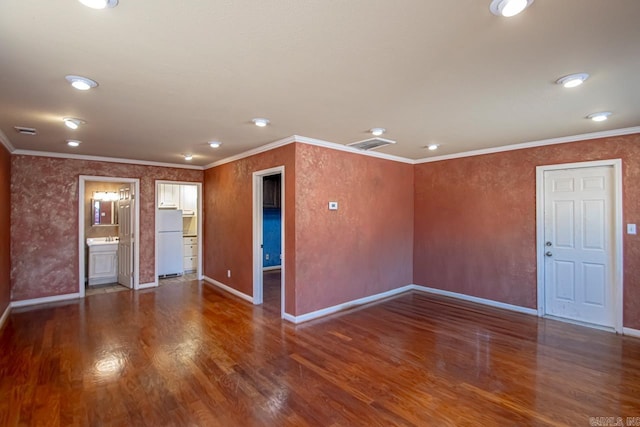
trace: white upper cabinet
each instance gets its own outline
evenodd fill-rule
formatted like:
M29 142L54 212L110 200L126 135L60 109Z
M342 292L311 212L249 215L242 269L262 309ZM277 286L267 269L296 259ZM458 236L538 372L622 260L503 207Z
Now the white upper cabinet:
M159 184L158 206L161 208L180 208L180 184Z
M179 208L183 210L183 213L188 214L196 214L197 210L197 186L193 185L180 185L180 203Z
M158 189L158 207L163 208L170 208L181 209L185 215L196 215L198 206L197 197L198 192L196 185L172 184L159 184Z

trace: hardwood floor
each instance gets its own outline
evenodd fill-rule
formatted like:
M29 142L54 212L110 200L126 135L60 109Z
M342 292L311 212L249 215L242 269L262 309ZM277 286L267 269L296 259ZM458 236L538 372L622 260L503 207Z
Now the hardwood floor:
M494 309L420 293L407 293L388 300L297 326L279 320L279 305L253 306L202 283L196 281L141 291L102 294L71 302L14 311L0 334L0 425L93 425L311 426L468 425L590 425L589 417L640 416L640 340L597 330Z

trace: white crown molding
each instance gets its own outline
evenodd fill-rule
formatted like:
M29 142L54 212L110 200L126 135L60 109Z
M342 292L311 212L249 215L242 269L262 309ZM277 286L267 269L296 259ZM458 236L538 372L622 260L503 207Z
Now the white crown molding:
M419 164L447 160L502 152L530 148L559 144L584 141L594 139L640 133L640 126L632 127L584 134L568 136L535 141L490 148L470 151L434 157L419 159L415 160L413 164Z
M203 170L203 166L177 164L140 160L134 160L130 159L82 155L74 154L25 150L17 149L11 154L18 155L34 156L81 160L117 163L150 166L166 167L186 169L197 170Z
M293 135L241 153L201 166L119 158L82 155L63 153L16 149L0 130L0 141L11 154L106 162L187 169L194 170L205 170L271 150L296 142L372 157L410 164L419 164L510 151L566 143L584 141L594 139L640 133L640 126L632 127L549 139L463 152L440 156L419 159L415 160L399 156L372 151L364 151L345 145L297 135Z
M366 156L379 158L409 164L414 164L414 160L408 158L372 151L365 151L349 146L302 136L294 135L295 141L306 144L311 145L319 146L327 148ZM383 139L382 137L377 139Z
M296 142L296 136L294 135L267 144L220 160L211 163L204 166L203 169L208 169L245 158L283 146L287 145L291 143Z
M0 130L0 143L10 152L8 153L12 153L16 150L4 133Z
M365 151L349 146L331 142L302 136L297 135L293 135L257 148L214 162L204 166L204 170L235 161L277 148L283 146L296 142L311 145L362 155L400 162L410 164L414 164L414 160L402 157L371 151Z

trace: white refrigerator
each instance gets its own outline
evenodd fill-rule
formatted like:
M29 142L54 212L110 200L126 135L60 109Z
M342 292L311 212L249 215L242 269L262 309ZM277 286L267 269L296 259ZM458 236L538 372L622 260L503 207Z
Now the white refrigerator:
M183 225L182 210L159 210L158 215L158 276L179 275L183 273Z

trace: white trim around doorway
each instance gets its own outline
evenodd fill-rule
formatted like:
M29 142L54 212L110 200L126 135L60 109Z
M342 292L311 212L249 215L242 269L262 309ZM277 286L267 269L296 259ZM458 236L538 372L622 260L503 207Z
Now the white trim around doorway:
M196 274L198 280L203 280L203 238L203 194L201 182L178 181L162 180L155 180L154 187L155 196L154 197L155 222L154 227L154 240L155 244L154 253L154 282L145 285L145 288L155 287L159 286L158 269L158 234L157 225L159 221L158 215L159 209L159 194L158 190L160 184L195 185L197 188L197 210L196 214L197 222L197 267Z
M133 184L134 188L133 192L135 197L134 210L135 231L134 232L134 278L133 289L136 290L140 289L139 282L140 258L139 260L140 224L140 180L136 178L112 177L79 175L78 200L78 247L79 271L78 284L79 288L78 295L81 299L85 297L85 251L86 241L84 227L85 202L84 198L85 184L88 181L126 183Z
M280 174L281 178L281 267L281 317L286 319L290 317L285 311L285 296L286 292L285 277L285 179L285 166L279 166L272 168L253 172L252 201L253 199L253 261L253 303L257 305L262 304L263 300L263 275L262 248L263 212L262 208L263 198L263 177Z
M612 246L614 261L614 279L613 283L614 289L615 331L623 334L623 221L622 172L622 159L616 159L605 160L540 166L536 167L536 215L537 283L538 316L545 317L545 289L544 266L545 259L544 232L544 172L565 169L574 169L607 166L613 167L614 171L613 235L614 239Z

